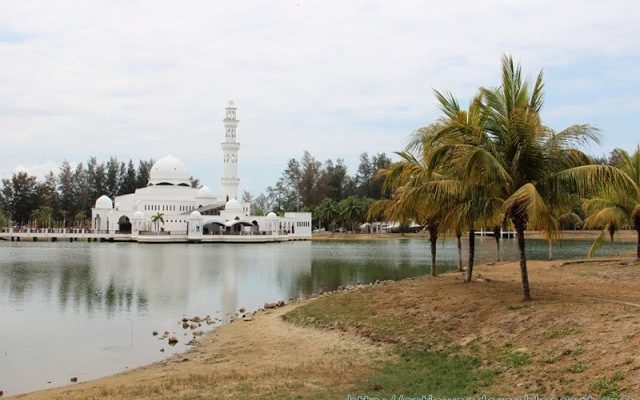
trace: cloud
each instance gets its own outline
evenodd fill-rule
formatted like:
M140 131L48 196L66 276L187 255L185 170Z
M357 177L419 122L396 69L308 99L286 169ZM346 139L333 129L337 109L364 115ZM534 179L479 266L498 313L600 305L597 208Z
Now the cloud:
M0 138L4 146L0 171L12 171L17 164L36 165L52 160L86 161L90 156L147 159L173 154L182 159L203 182L220 192L222 121L226 100L235 99L239 108L240 170L253 193L276 180L288 159L308 150L321 159L341 157L354 167L359 153L400 150L410 132L438 116L431 88L451 90L462 99L469 99L479 86L497 84L499 60L504 52L513 54L531 74L544 67L549 97L548 122L554 127L572 119L572 107L577 110L576 118L590 117L579 109L593 103L603 115L622 101L619 88L638 89L639 26L635 21L640 5L632 1L595 1L539 2L527 4L512 1L464 2L452 3L413 1L350 1L215 2L194 0L188 2L128 1L92 2L71 1L4 0L0 23L0 83ZM602 128L617 126L604 142L606 150L631 133L604 118L598 121ZM4 32L12 32L25 40L2 40ZM579 80L571 74L579 70Z

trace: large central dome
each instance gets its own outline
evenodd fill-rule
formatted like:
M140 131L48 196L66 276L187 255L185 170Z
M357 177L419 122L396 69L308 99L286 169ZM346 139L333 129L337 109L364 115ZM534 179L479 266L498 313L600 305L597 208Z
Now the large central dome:
M155 162L150 171L149 185L159 185L182 186L190 186L189 175L185 164L175 157L169 155Z

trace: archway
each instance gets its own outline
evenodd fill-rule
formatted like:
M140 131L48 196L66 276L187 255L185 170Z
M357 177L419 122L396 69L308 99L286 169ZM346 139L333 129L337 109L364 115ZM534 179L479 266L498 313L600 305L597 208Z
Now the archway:
M119 218L118 223L118 229L119 233L126 234L130 234L132 229L132 225L128 216L124 215Z
M96 230L101 230L101 218L99 214L95 216L93 229Z
M217 222L211 222L203 225L203 234L206 235L216 235L221 234L223 233L225 228L224 224Z

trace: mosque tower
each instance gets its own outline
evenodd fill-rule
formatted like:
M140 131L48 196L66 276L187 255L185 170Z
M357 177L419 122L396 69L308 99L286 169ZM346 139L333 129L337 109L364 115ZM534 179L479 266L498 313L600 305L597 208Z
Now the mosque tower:
M221 179L224 189L227 201L231 199L237 199L239 180L237 170L238 152L240 145L236 140L236 129L239 121L236 118L236 108L233 101L229 101L226 111L225 119L223 120L225 128L225 140L221 145L224 156L224 174Z

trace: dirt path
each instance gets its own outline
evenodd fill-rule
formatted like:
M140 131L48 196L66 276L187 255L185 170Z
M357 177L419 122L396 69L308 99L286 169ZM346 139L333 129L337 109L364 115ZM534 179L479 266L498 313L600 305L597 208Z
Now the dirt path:
M358 336L293 326L282 321L280 316L294 305L290 305L279 309L256 314L250 322L239 320L220 328L203 338L198 346L190 352L167 361L138 369L131 372L89 382L15 397L22 399L192 399L208 398L223 399L239 398L248 399L287 398L297 396L311 396L317 391L330 387L342 393L371 370L372 358L387 357L388 353L384 346L374 346Z

